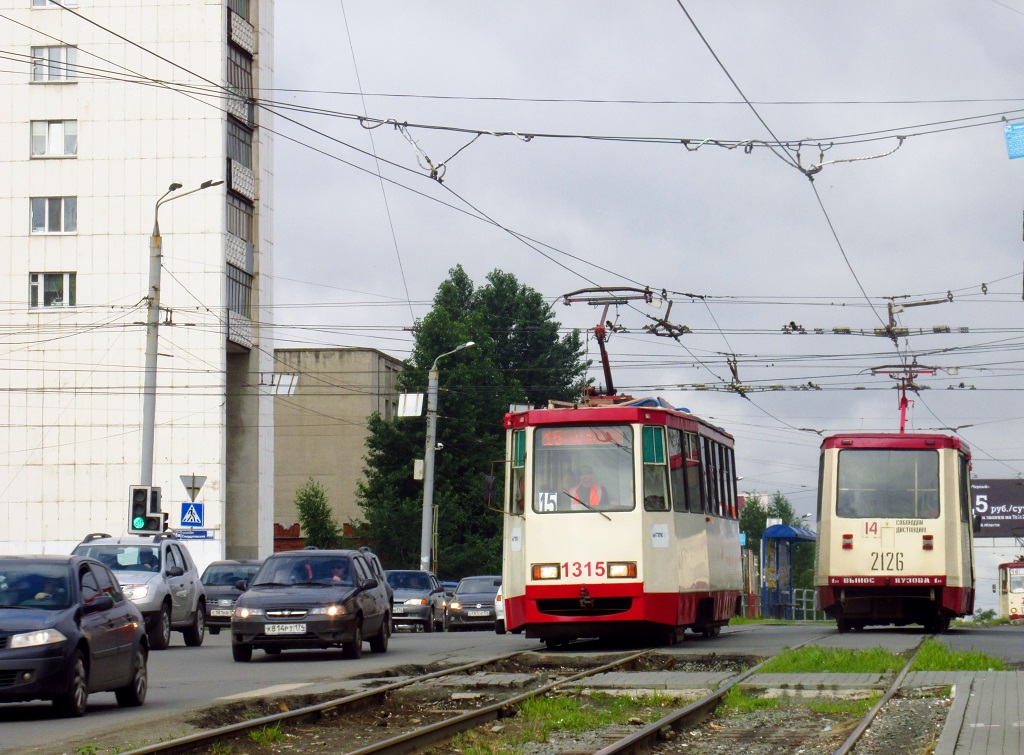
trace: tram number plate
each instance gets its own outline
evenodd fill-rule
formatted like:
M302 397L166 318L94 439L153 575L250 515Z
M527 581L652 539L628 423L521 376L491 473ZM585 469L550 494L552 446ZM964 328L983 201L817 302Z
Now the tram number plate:
M606 566L604 562L591 562L564 562L560 565L563 576L577 578L582 576L593 577L604 577L606 573Z
M233 611L232 609L210 609L208 614L212 617L227 617L232 615Z
M902 571L904 567L902 552L891 552L884 551L880 552L871 552L872 562L871 571Z
M294 624L270 624L266 626L265 631L266 635L303 634L306 632L306 624L302 623Z

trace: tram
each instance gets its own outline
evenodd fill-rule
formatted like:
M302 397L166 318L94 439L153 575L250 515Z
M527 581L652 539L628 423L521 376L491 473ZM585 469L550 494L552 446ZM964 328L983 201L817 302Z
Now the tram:
M1000 618L1016 621L1024 620L1024 561L1010 562L998 565L998 578L997 587L999 602L999 614Z
M660 399L605 396L588 398L577 404L549 404L547 408L509 412L503 421L507 432L503 542L503 588L507 629L555 646L579 638L649 637L657 641L674 642L688 629L710 639L740 611L742 586L733 437L711 424Z
M821 447L817 520L819 546L814 580L820 608L836 620L840 633L875 625L923 624L929 631L946 631L952 618L972 613L975 595L968 446L954 435L903 433L844 433L826 437Z

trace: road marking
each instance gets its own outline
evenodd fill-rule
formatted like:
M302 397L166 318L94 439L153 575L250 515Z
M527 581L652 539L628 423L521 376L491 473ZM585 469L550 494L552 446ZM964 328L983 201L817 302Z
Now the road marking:
M228 696L217 698L219 700L230 700L266 696L289 691L302 687L308 686L308 683L295 683L274 685L260 689Z

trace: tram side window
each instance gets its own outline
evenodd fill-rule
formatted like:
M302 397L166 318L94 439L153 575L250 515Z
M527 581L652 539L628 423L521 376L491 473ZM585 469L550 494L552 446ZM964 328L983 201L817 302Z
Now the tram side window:
M959 465L959 476L960 516L961 522L969 523L972 519L970 483L970 464L965 455L959 453L958 457Z
M684 433L685 447L686 500L689 511L696 513L703 513L705 509L705 502L706 498L704 489L702 468L700 459L699 438L695 433Z
M710 438L702 437L702 449L705 465L705 478L707 493L705 512L716 515L721 516L721 512L720 467L717 451L717 445Z
M665 437L665 428L645 425L642 430L643 452L643 481L644 487L643 494L645 511L668 511L670 507L668 493L668 470Z
M668 429L669 455L669 472L672 504L675 512L683 512L687 511L686 488L686 476L687 462L685 441L683 431L676 429Z
M836 510L837 516L849 518L937 518L939 514L938 486L939 482L938 455L936 451L863 449L846 449L839 452Z
M725 498L725 506L728 517L733 519L737 518L737 503L735 465L734 453L732 448L722 446L723 462L723 487Z
M512 477L511 514L522 514L525 508L525 430L515 430L512 435Z

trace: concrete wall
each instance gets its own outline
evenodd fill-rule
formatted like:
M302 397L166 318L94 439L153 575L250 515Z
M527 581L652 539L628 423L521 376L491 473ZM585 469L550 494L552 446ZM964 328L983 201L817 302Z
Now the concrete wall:
M397 400L395 379L401 367L399 360L372 349L276 349L275 353L276 373L299 375L294 394L276 396L274 413L275 435L275 522L286 528L298 521L294 500L296 491L311 477L323 484L339 525L363 517L355 502L356 483L361 476L365 452L366 420L375 411L391 417Z

